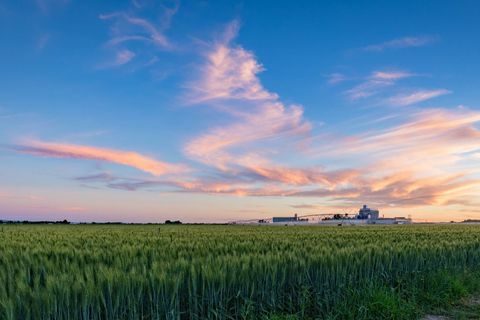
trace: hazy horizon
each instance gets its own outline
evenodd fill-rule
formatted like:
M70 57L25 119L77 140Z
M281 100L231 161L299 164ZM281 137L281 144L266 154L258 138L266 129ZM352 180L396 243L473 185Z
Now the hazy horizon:
M479 2L414 1L362 3L355 1L282 2L234 1L149 1L6 0L0 4L0 219L144 222L162 222L168 219L186 222L215 222L319 213L356 213L363 203L378 209L384 216L411 216L415 220L444 221L480 218L478 162L480 158L479 58L480 44L477 40Z

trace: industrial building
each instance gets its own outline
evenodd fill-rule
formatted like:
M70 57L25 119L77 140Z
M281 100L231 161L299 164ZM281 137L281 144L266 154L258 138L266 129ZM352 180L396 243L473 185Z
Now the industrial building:
M359 211L358 216L357 214L357 219L379 219L379 210L368 208L367 205L363 205L363 206Z
M339 226L358 225L372 225L376 224L383 225L388 225L409 224L413 221L408 217L398 217L388 218L380 217L380 213L378 209L369 208L367 205L363 205L359 210L357 214L352 215L347 213L342 214L340 213L323 213L300 216L296 214L293 216L279 216L263 219L255 219L235 221L231 222L233 224L251 224L288 226L289 225L305 225L317 223L323 225L335 225Z
M275 224L291 225L304 224L308 224L308 218L299 218L297 214L296 214L292 217L273 217L272 219L272 223Z
M337 225L352 225L375 224L387 225L396 224L410 224L412 219L404 217L384 218L379 218L379 210L370 208L366 205L363 205L363 207L359 209L358 215L351 217L346 214L345 215L337 214L333 215L333 217L326 217L321 220L318 224Z

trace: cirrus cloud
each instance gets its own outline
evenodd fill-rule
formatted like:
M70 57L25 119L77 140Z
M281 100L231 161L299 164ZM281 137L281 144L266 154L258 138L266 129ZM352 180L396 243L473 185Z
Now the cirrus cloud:
M432 44L439 40L437 36L413 36L407 37L398 38L380 43L366 46L361 49L364 51L377 52L381 52L390 49L398 49L414 47L420 47Z
M435 89L433 90L420 90L412 92L407 94L403 94L394 96L387 99L387 102L393 105L400 106L405 106L421 102L435 98L443 95L450 94L452 91L445 89Z

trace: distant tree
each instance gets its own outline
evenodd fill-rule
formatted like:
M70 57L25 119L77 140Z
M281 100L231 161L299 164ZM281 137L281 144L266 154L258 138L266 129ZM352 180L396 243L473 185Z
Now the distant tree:
M167 220L166 219L165 224L182 224L182 222L178 220L170 221L172 220Z

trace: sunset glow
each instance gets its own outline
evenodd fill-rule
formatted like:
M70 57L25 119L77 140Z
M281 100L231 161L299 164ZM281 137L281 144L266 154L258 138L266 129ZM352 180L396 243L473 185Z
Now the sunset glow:
M38 0L0 3L0 71L0 219L161 222L169 218L192 222L219 222L284 215L341 212L354 212L364 203L376 208L385 216L411 216L414 220L444 221L480 218L480 111L478 43L475 39L480 23L474 13L480 9L480 4L472 2L461 9L435 6L435 12L426 12L420 3L383 3L383 13L362 11L351 21L348 6L337 3L309 2L310 7L281 3L272 12L269 2L246 1L231 7L222 2L140 1L107 1L95 2ZM395 17L403 17L397 26L387 22Z

